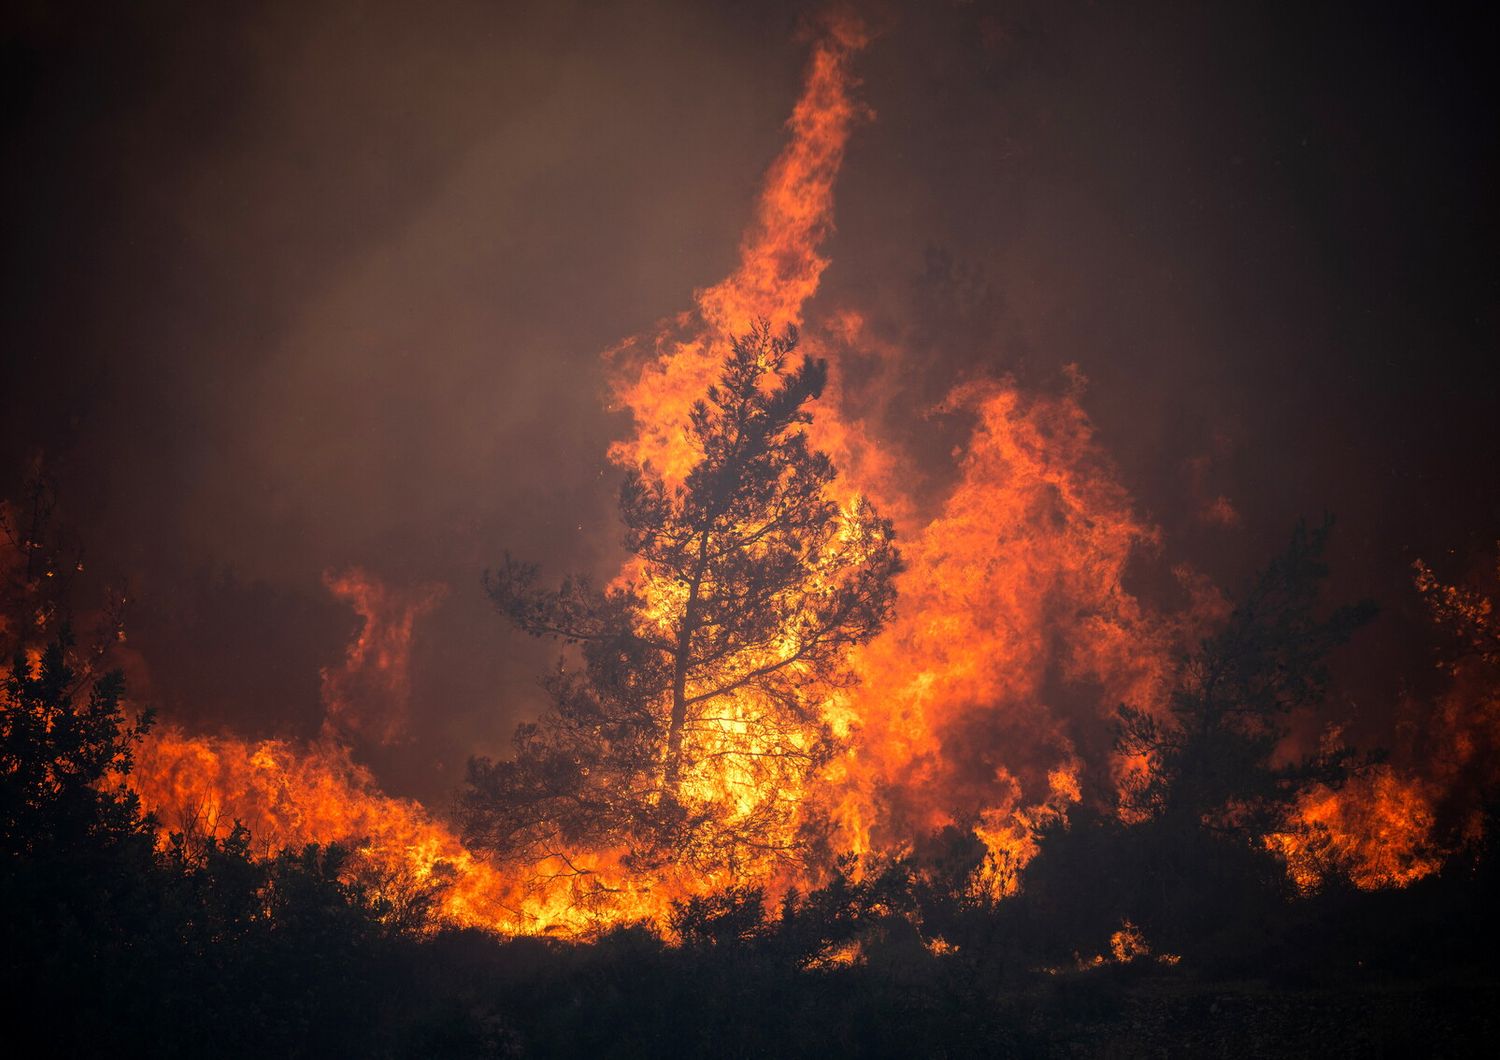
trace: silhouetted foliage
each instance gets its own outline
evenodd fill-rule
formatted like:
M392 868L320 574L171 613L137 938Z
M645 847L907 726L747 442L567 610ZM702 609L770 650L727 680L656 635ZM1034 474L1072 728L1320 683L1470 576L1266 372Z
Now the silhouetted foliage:
M794 363L795 333L776 336L765 323L734 341L719 382L694 406L688 431L697 459L682 485L670 485L649 466L631 470L621 489L620 509L635 582L601 591L582 578L569 578L557 591L538 588L536 567L509 560L485 582L496 607L523 630L581 646L584 666L578 675L561 666L548 684L554 706L541 721L518 728L512 762L473 761L462 802L467 838L488 849L532 859L586 843L630 846L641 866L665 859L730 866L788 840L789 794L831 754L831 739L816 710L820 695L845 680L843 653L878 632L890 614L899 562L890 525L861 500L844 511L828 494L835 472L827 456L811 450L801 426L826 380L826 365L810 358ZM703 792L733 771L741 803L732 811Z
M757 887L731 887L707 896L697 896L674 903L669 922L670 929L685 946L700 949L751 943L768 933L764 890Z
M33 855L45 848L58 849L86 842L117 843L152 836L151 824L141 818L138 798L123 785L133 763L133 748L152 724L149 712L136 721L127 720L122 711L123 675L110 671L82 689L80 676L64 657L73 640L66 626L35 662L18 653L5 677L0 722L0 848L12 856Z
M1323 557L1331 524L1314 529L1299 524L1287 549L1265 568L1224 625L1185 661L1169 703L1170 721L1130 707L1119 708L1117 749L1150 761L1150 771L1122 793L1128 824L1112 807L1076 808L1066 821L1052 822L1040 836L1041 855L1024 871L1022 896L1002 915L1015 918L1025 944L1046 961L1065 961L1094 950L1126 921L1140 927L1153 945L1201 964L1225 969L1262 960L1293 895L1284 865L1263 843L1267 835L1285 824L1291 805L1313 784L1336 786L1373 760L1328 741L1313 754L1294 755L1286 744L1295 714L1323 707L1328 690L1328 655L1373 615L1372 606L1358 603L1320 614L1319 597L1327 571Z
M1206 640L1187 662L1170 702L1172 721L1165 724L1144 710L1120 706L1117 749L1146 758L1153 767L1127 795L1126 806L1137 813L1244 836L1261 837L1281 821L1286 807L1311 783L1338 784L1354 762L1353 752L1333 747L1280 764L1272 760L1288 735L1290 721L1295 711L1320 706L1327 692L1327 655L1374 615L1369 602L1340 607L1324 618L1317 614L1318 598L1327 570L1323 557L1331 522L1312 529L1300 523L1287 550L1267 567L1221 631Z

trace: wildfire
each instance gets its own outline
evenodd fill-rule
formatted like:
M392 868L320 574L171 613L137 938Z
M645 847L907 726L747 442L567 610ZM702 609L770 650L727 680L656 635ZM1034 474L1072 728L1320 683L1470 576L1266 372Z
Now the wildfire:
M1330 871L1343 871L1356 886L1368 889L1405 885L1438 871L1447 853L1437 848L1433 838L1436 828L1431 785L1424 780L1381 767L1337 790L1321 786L1300 798L1288 830L1268 836L1267 845L1286 859L1293 881L1303 892L1315 889Z
M663 916L672 901L748 880L776 892L817 882L824 866L786 855L810 829L820 830L823 849L897 855L923 834L955 823L972 829L988 851L974 887L1002 898L1037 851L1037 830L1082 800L1087 783L1106 790L1147 765L1080 741L1080 731L1101 732L1118 703L1161 715L1178 656L1227 606L1216 590L1187 568L1173 571L1186 603L1169 613L1130 589L1130 565L1159 551L1161 533L1138 510L1096 440L1077 385L1059 394L1029 394L1008 383L981 380L959 387L935 413L972 425L946 494L920 508L901 472L909 459L847 408L839 355L869 342L859 313L842 309L804 339L804 352L830 360L831 379L807 431L844 472L833 488L853 535L862 498L871 497L900 525L906 562L895 620L847 660L857 681L808 707L844 743L841 752L813 772L777 771L766 748L800 748L798 733L760 734L754 702L735 696L691 734L702 754L681 780L684 806L758 827L761 855L712 872L673 866L640 872L625 849L555 850L530 865L500 869L467 850L454 831L414 801L384 796L344 742L354 734L389 743L402 737L411 690L409 663L413 629L441 598L441 586L398 593L357 569L324 579L364 620L343 664L322 673L327 719L321 740L308 746L161 731L142 750L133 783L167 830L219 835L237 819L268 849L311 842L354 840L367 861L418 886L440 886L443 919L510 932L579 932L595 925ZM851 132L871 114L856 98L851 63L870 36L850 15L825 18L814 40L804 89L788 123L789 142L771 166L733 274L696 294L693 310L606 352L613 399L633 415L634 433L610 449L621 465L653 468L670 486L682 482L698 457L683 426L725 359L729 338L761 320L798 327L829 263L819 248L833 228L833 190ZM1309 792L1287 831L1269 840L1301 884L1312 887L1332 858L1340 859L1360 886L1403 884L1435 870L1442 857L1427 841L1435 826L1434 789L1425 781L1384 768L1342 789ZM646 597L648 616L679 612L683 588L633 563L619 575ZM1146 955L1150 950L1128 922L1110 943L1117 961ZM1220 497L1218 518L1229 522L1234 510Z
M410 690L409 651L413 627L437 602L442 591L427 586L411 594L394 593L364 572L351 571L324 579L331 592L350 603L365 621L343 664L322 674L327 719L322 740L311 746L187 735L167 728L144 747L132 782L167 829L217 835L241 820L266 849L309 842L355 840L363 857L418 884L443 883L441 910L446 920L515 932L578 931L599 923L661 915L673 899L736 882L736 873L688 873L670 867L648 876L625 869L626 850L562 851L504 875L466 850L455 834L418 804L381 795L368 771L355 763L343 741L355 733L388 742L401 737ZM788 123L790 141L771 168L735 274L697 294L697 330L673 336L664 331L650 345L635 339L610 352L617 399L636 413L637 437L614 446L614 459L651 465L679 480L694 457L682 444L680 427L725 355L727 336L761 317L795 325L828 263L817 248L832 226L833 185L851 129L867 112L853 97L852 57L870 37L852 16L828 16L817 29L803 94ZM741 757L716 770L698 769L683 786L705 803L764 784L766 777L744 773ZM752 721L731 711L711 724L719 735L740 739ZM803 794L792 790L784 798L795 804Z
M827 15L815 41L803 92L787 125L791 139L769 169L753 221L741 243L739 268L723 281L696 293L694 313L685 313L651 336L629 338L608 352L615 403L633 412L636 436L613 445L610 457L625 465L651 465L670 482L680 482L696 458L681 432L692 406L712 383L728 350L729 336L746 332L753 323L764 318L780 327L801 325L805 305L817 289L828 260L819 253L819 244L833 230L833 191L848 139L857 122L871 113L852 96L857 83L850 70L851 58L871 40L863 24L848 14Z
M895 624L852 660L859 682L851 691L817 705L823 717L852 747L820 775L813 789L786 791L799 811L787 825L788 832L814 819L831 821L837 850L897 852L915 836L964 816L989 847L988 887L1003 893L1035 850L1034 829L1078 799L1079 760L1053 678L1103 691L1094 699L1104 711L1121 701L1148 707L1159 701L1188 620L1156 614L1123 587L1124 568L1138 550L1154 549L1159 534L1135 515L1074 396L1028 398L1000 383L976 383L954 392L944 410L977 422L959 464L960 478L935 518L921 525L898 473L904 459L843 409L838 352L862 344L862 318L846 309L803 345L831 362L831 383L809 428L810 438L845 470L838 488L847 502L868 494L902 523L908 567L898 584L901 600ZM636 434L611 450L617 462L651 465L669 481L679 481L697 458L681 426L722 362L729 336L758 318L797 326L827 264L818 247L832 226L833 183L851 128L867 111L853 100L849 61L868 36L849 21L833 21L814 51L806 89L789 124L792 140L770 171L754 223L742 243L740 266L729 278L697 294L695 310L671 321L652 337L629 340L608 354L616 400L633 413ZM738 778L721 770L702 783L701 800L733 806ZM621 573L669 613L673 586L644 584L638 567ZM1184 571L1198 621L1217 598ZM771 843L792 845L785 833Z
M1482 802L1493 781L1500 736L1500 689L1495 680L1495 666L1500 663L1500 628L1491 599L1475 589L1441 583L1423 561L1414 563L1414 585L1425 601L1434 622L1457 643L1457 654L1441 659L1438 667L1451 675L1451 685L1425 717L1421 742L1401 749L1407 762L1376 766L1339 789L1318 788L1303 794L1285 831L1268 837L1267 844L1285 858L1294 881L1303 891L1317 888L1330 872L1342 872L1359 888L1401 887L1437 872L1449 857L1483 838Z
M228 735L191 735L168 725L153 732L140 748L129 783L161 824L163 845L174 832L192 844L208 837L224 838L237 823L245 826L262 854L312 843L342 842L353 846L362 864L382 886L436 891L438 921L511 933L580 932L598 924L600 880L609 880L610 917L642 917L656 911L648 885L633 879L609 853L544 859L522 874L504 873L467 849L454 831L416 801L384 795L369 770L356 762L342 736L351 730L389 733L401 714L380 713L405 706L414 623L441 597L441 589L429 586L405 594L360 571L324 578L331 592L351 603L365 620L339 670L324 672L326 720L321 738L305 746L284 740L247 741Z
M858 659L862 680L850 708L863 733L846 771L859 793L840 813L858 846L887 846L968 815L979 820L997 890L1035 853L1034 828L1079 799L1080 761L1069 734L1064 702L1069 685L1091 687L1093 710L1107 711L1120 701L1151 708L1161 700L1183 632L1182 622L1154 612L1123 587L1125 567L1137 550L1154 548L1158 532L1139 520L1093 440L1090 424L1073 397L1025 399L1012 388L989 384L965 388L950 399L951 408L969 411L978 420L960 463L961 477L938 515L909 541L897 621ZM1215 595L1184 571L1179 576L1195 593L1198 614L1216 605Z

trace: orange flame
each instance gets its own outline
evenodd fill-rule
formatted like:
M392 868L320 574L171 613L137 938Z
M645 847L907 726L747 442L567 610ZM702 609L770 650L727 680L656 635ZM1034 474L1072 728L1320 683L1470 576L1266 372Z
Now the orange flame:
M1185 629L1218 605L1216 595L1185 571L1177 572L1195 600L1183 619L1153 612L1124 586L1127 565L1138 552L1155 548L1159 532L1139 519L1093 439L1091 426L1073 396L1025 399L1012 388L989 382L959 389L948 405L976 416L977 425L960 462L960 478L937 516L906 543L898 618L858 659L862 682L844 708L860 737L839 778L849 787L836 815L854 849L889 847L922 832L964 819L979 820L976 832L989 848L992 890L1001 894L1013 886L1014 874L1035 852L1034 828L1081 799L1079 759L1062 699L1086 685L1092 710L1106 713L1121 701L1149 710L1161 703Z
M732 335L744 333L754 321L765 318L780 327L801 325L804 307L816 291L828 261L817 249L833 227L833 189L851 130L870 111L854 100L850 60L871 38L861 22L846 14L827 17L814 46L804 89L788 122L790 141L770 167L753 222L741 243L739 268L724 281L696 293L696 312L683 314L660 329L652 339L630 338L605 354L613 369L612 389L616 403L633 412L636 436L611 447L611 457L624 465L651 465L669 481L681 481L696 458L681 430L691 408L717 376Z
M1286 860L1291 877L1301 891L1316 889L1330 872L1341 873L1362 890L1404 886L1439 870L1447 854L1434 844L1435 822L1431 785L1420 779L1382 766L1336 790L1321 785L1300 798L1287 829L1267 837L1267 846Z
M247 741L231 736L190 735L172 726L157 728L140 747L128 782L161 825L163 845L174 832L193 842L226 836L236 824L244 824L261 854L333 842L349 844L380 880L439 892L435 916L440 923L482 927L507 933L582 932L601 923L599 894L609 894L608 919L654 913L649 888L629 878L615 854L588 853L544 859L521 875L507 876L466 849L457 834L416 801L383 795L369 770L355 762L342 737L351 732L374 732L387 741L400 733L410 689L409 660L415 621L441 599L443 587L425 586L413 593L396 590L358 570L324 577L330 592L352 603L365 622L352 641L342 668L323 672L327 714L321 739L303 746L284 740Z
M1414 585L1426 602L1434 623L1457 640L1459 657L1438 665L1452 676L1450 685L1421 723L1402 727L1408 734L1420 734L1420 740L1397 749L1405 763L1378 766L1338 789L1318 788L1303 795L1283 832L1268 837L1268 846L1284 857L1295 882L1303 891L1317 888L1330 873L1342 873L1362 889L1401 887L1437 872L1451 855L1478 842L1483 837L1483 801L1497 779L1496 763L1500 761L1500 687L1495 678L1500 659L1500 625L1491 599L1472 589L1441 583L1421 561L1415 563Z
M322 670L322 697L326 713L325 733L367 734L385 745L397 742L405 731L411 695L410 660L414 624L436 607L448 590L443 585L425 585L410 593L397 592L358 567L339 574L324 572L324 585L335 596L351 605L364 624L350 645L343 666Z

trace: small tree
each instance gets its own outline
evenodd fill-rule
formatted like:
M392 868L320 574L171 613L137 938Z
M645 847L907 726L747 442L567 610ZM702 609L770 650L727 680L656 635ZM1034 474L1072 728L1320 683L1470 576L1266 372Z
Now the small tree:
M30 856L40 849L79 844L105 845L129 839L151 839L153 823L141 815L138 797L124 785L133 764L135 747L152 723L149 712L136 721L127 719L121 702L124 691L123 675L118 670L104 675L87 687L66 658L73 639L66 625L35 661L18 652L0 686L0 852Z
M548 683L554 706L541 721L518 728L514 761L474 760L462 804L469 838L492 849L531 856L585 843L627 843L639 857L686 857L719 863L749 849L789 852L796 843L786 834L798 785L828 755L831 741L818 709L822 697L848 678L843 662L849 648L874 636L890 615L900 561L890 524L862 499L842 508L829 495L836 472L826 455L811 450L801 426L826 380L826 364L806 358L794 364L795 332L775 336L764 322L733 343L720 380L692 410L687 434L699 457L682 485L669 485L647 465L629 472L619 496L627 549L635 556L631 581L602 591L578 577L554 591L537 588L537 567L509 560L486 581L496 607L526 632L581 646L584 665L580 675L561 667Z
M1143 710L1120 707L1116 745L1126 753L1145 757L1151 764L1149 776L1126 794L1127 805L1138 813L1224 833L1259 836L1280 823L1288 806L1310 784L1339 782L1348 775L1352 753L1335 749L1273 766L1273 755L1286 737L1293 712L1322 703L1327 689L1327 655L1374 615L1374 606L1366 602L1336 609L1325 618L1317 615L1317 599L1328 569L1322 559L1331 523L1312 529L1300 523L1287 550L1270 564L1218 634L1206 639L1184 667L1170 704L1173 724L1163 724Z

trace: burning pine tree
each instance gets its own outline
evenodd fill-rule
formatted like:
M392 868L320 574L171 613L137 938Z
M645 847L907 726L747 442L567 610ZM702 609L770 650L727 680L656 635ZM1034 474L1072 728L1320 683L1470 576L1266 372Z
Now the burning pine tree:
M553 705L539 722L518 727L513 761L473 761L461 806L469 841L506 856L534 860L586 849L624 849L637 868L673 863L730 871L800 855L799 794L837 744L819 709L831 692L851 679L845 664L848 650L874 636L890 617L900 560L890 524L861 499L842 507L829 496L836 472L827 455L810 449L803 427L827 377L825 362L796 356L796 332L776 335L764 321L733 341L719 380L691 410L688 433L698 459L681 485L670 485L648 463L629 471L619 496L627 549L635 556L627 575L601 591L583 578L569 578L556 591L537 587L537 567L509 559L486 582L496 607L528 634L558 638L581 649L581 672L561 664L547 683Z

